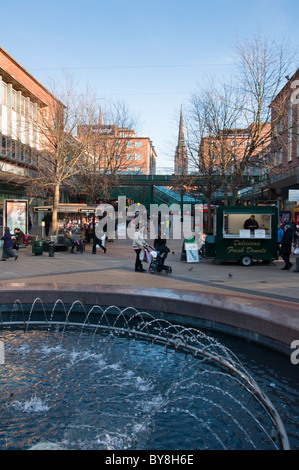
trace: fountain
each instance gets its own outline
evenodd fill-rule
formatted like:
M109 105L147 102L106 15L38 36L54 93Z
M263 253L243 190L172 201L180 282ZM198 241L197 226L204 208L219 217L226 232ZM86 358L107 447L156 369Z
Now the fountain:
M121 308L117 306L84 305L80 300L67 304L59 299L50 306L37 297L31 305L17 300L11 305L2 307L0 318L0 338L5 344L5 362L0 380L2 391L0 399L1 418L0 433L0 449L54 448L79 449L157 449L161 450L182 449L290 449L289 439L280 416L272 402L234 353L211 335L192 327L173 323L155 312L144 311L131 307Z

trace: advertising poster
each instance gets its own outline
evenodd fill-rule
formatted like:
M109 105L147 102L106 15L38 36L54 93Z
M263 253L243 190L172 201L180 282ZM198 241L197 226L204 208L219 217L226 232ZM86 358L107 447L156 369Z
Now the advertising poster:
M28 224L28 200L8 200L10 199L4 201L4 226L8 226L12 234L15 228L20 228L26 235Z
M289 211L282 211L280 214L280 222L284 224L286 224L290 223L291 217L291 212Z

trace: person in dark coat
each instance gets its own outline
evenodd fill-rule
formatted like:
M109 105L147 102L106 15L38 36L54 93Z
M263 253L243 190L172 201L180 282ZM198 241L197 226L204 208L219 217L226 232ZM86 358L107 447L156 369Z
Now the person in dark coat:
M280 269L284 270L288 270L294 265L290 261L291 250L292 246L293 237L293 233L290 225L285 225L284 230L284 234L282 238L281 245L281 256L285 263L285 266Z
M159 251L160 253L164 255L164 261L170 251L168 247L166 245L166 239L161 237L161 235L157 235L159 236L154 240L154 246L155 250Z
M250 229L251 233L254 233L254 229L255 230L259 228L259 224L258 223L255 219L255 216L253 215L251 215L249 219L247 219L244 223L244 229Z
M13 241L13 249L19 250L19 245L23 245L25 242L25 235L23 231L19 228L15 228L14 232L15 238Z
M12 247L13 247L13 242L10 231L9 227L4 227L5 232L3 237L0 239L4 242L3 244L2 261L6 261L9 257L14 257L16 261L18 257L19 256L15 254Z
M50 228L52 221L52 214L48 212L47 213L43 219L42 221L45 222L45 235L48 236L49 234Z

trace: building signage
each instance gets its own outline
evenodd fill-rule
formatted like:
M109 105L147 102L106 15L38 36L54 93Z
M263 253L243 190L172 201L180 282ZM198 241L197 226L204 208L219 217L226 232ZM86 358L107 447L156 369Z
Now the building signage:
M78 126L78 134L81 135L91 134L108 135L114 135L115 131L115 126L113 125L101 125L97 124L99 125L82 125Z
M245 240L241 240L235 239L230 243L226 245L226 249L228 254L232 254L245 255L249 254L255 256L259 254L266 254L266 248L262 241L257 240L253 241Z
M291 189L293 190L289 190L288 200L291 202L295 202L299 201L299 190Z

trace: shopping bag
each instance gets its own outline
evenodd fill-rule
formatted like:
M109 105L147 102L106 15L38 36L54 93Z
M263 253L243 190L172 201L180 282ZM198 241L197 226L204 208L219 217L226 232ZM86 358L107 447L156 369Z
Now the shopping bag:
M144 261L150 264L151 262L151 258L149 253L147 249L144 249L145 255Z

